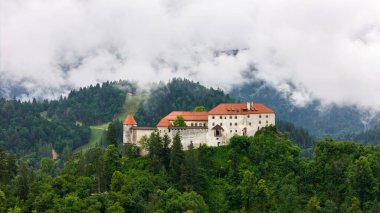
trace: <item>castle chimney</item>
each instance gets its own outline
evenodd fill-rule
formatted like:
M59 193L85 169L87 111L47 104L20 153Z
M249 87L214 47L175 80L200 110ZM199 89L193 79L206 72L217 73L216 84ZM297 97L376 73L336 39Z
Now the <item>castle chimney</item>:
M251 109L251 103L249 102L247 102L247 110L250 111Z

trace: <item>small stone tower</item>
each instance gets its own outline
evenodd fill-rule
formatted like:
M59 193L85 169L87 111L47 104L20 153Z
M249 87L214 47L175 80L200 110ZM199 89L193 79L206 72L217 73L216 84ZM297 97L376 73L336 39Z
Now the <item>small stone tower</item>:
M123 145L124 145L128 143L132 143L132 128L137 126L137 122L136 122L131 114L128 114L128 115L125 120L123 124Z

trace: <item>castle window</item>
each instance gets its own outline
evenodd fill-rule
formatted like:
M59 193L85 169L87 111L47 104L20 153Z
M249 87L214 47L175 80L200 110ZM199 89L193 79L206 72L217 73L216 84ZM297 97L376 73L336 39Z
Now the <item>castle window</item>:
M249 122L249 126L251 126L251 122Z
M232 119L232 116L228 117L231 119Z
M237 130L235 130L235 133L237 133Z
M220 119L223 119L223 116L220 116Z
M237 126L237 123L235 123L235 126Z
M247 115L248 118L250 118L250 115Z
M227 119L225 116L224 119Z
M268 115L266 115L266 118L268 118Z
M222 126L222 123L220 123L220 126Z
M215 116L212 116L212 119L215 119Z
M232 130L230 130L230 133L232 133Z
M195 123L195 127L197 127L197 123Z
M215 126L215 123L212 123L212 126Z
M268 121L265 122L268 124Z
M259 130L259 127L257 127L257 130Z
M259 121L259 124L261 124L261 121Z
M193 126L193 123L191 123L191 126Z
M230 126L232 126L232 122L231 121Z
M235 119L237 119L237 116L235 116Z
M259 115L259 118L261 118L261 115Z

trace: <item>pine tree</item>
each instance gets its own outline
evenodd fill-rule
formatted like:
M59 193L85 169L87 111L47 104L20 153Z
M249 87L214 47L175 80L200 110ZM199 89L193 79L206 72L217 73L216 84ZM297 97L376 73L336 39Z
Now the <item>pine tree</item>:
M158 174L161 169L163 166L162 153L163 148L162 139L158 133L153 132L150 136L148 142L148 156L150 164L150 167L153 173Z
M184 154L180 136L180 135L178 131L173 139L173 144L171 150L170 157L169 170L169 174L170 174L173 181L173 182L177 183L180 181L181 175L181 169L183 162L184 158Z
M121 166L121 161L118 150L116 148L114 145L109 145L104 153L102 157L103 165L104 172L103 173L105 181L106 186L105 188L109 189L109 184L111 183L111 179L114 172L119 170Z
M186 191L196 191L199 189L198 172L198 161L194 147L192 141L188 147L188 150L185 155L185 158L184 163L182 167L182 171L181 178L182 185Z
M114 145L116 147L118 146L117 139L117 130L114 123L112 122L108 125L107 134L107 139L108 145Z
M170 162L170 148L171 140L169 136L165 133L165 134L162 139L162 144L163 146L161 152L162 150L161 157L162 161L164 166L166 170L167 171L168 171Z

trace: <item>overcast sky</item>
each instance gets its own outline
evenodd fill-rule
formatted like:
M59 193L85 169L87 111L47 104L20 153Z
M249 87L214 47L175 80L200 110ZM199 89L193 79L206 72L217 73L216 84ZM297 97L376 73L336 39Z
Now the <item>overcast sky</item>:
M255 66L258 71L254 73L255 77L290 93L297 104L304 104L312 98L317 98L326 103L351 104L380 109L380 0L320 0L316 1L292 0L137 0L0 0L0 81L3 87L11 82L20 84L28 89L32 95L41 96L61 88L75 88L109 80L127 79L148 82L162 80L166 81L174 76L187 77L210 86L218 86L228 91L233 85L248 81L240 74ZM232 54L227 50L240 49L237 55ZM294 85L295 89L287 85Z

